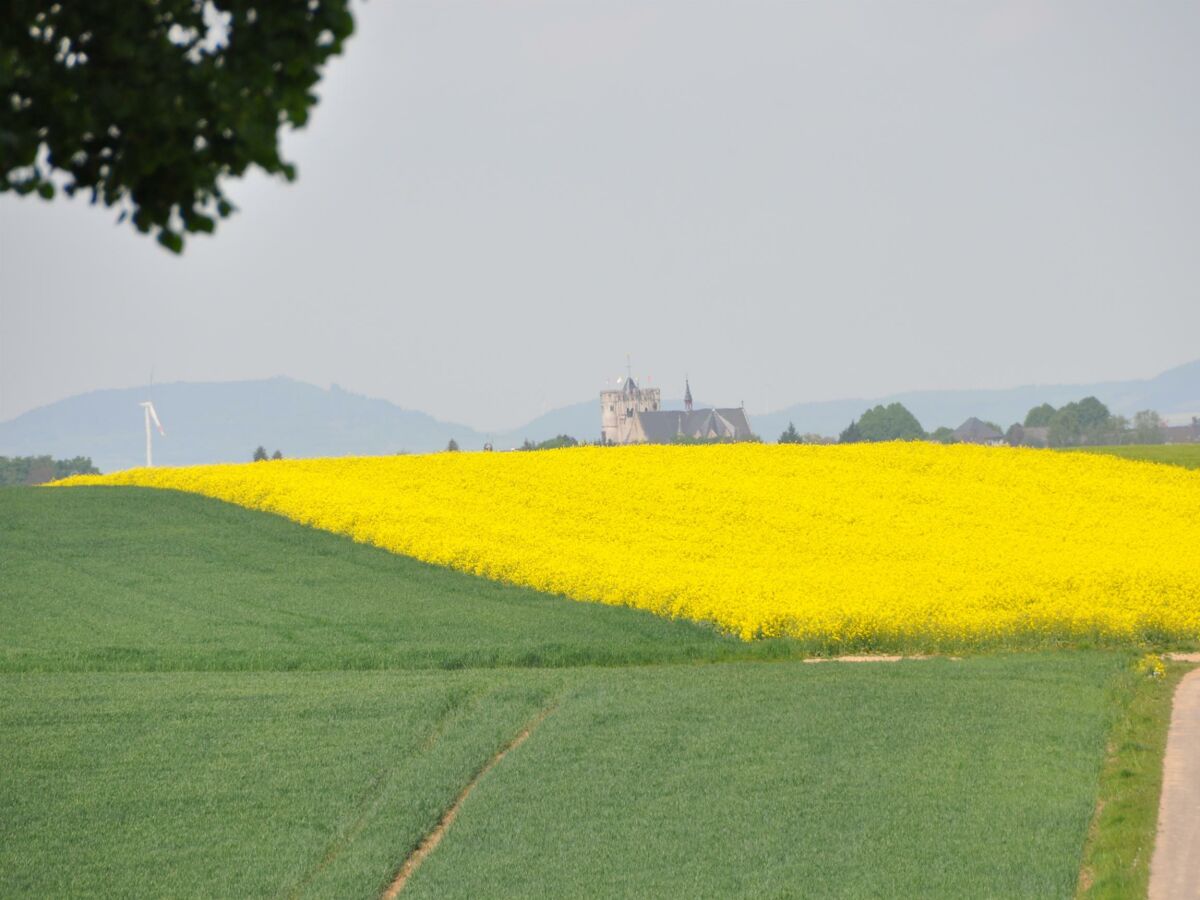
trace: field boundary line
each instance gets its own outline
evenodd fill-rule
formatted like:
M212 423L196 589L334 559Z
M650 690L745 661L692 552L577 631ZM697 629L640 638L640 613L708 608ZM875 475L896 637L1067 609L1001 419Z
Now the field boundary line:
M455 820L464 802L478 784L508 753L522 745L539 725L554 711L557 705L551 705L542 710L513 738L496 752L472 778L442 815L434 827L407 857L395 877L382 895L382 900L394 900L404 888L411 877L424 860L440 843Z

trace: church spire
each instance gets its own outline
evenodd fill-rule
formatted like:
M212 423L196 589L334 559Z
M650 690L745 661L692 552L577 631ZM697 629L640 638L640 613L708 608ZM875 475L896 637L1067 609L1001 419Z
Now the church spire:
M685 376L685 386L684 405L687 412L693 411L693 400L688 380Z

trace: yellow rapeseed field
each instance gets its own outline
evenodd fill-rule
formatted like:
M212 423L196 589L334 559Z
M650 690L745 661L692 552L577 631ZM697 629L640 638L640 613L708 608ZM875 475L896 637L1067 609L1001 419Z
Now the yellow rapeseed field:
M1092 455L920 443L843 446L646 446L515 453L443 453L435 455L305 460L133 470L112 475L71 478L65 484L142 485L195 492L286 517L437 564L580 599L633 606L668 615L712 622L745 638L791 634L832 649L912 644L932 647L1064 638L1192 640L1200 635L1200 472Z

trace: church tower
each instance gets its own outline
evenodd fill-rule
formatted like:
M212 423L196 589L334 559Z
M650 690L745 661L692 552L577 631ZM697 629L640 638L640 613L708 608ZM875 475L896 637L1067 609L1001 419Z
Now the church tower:
M640 388L629 374L621 381L618 390L601 391L602 431L602 439L603 443L620 444L629 443L634 429L636 413L661 410L661 391L657 388Z
M685 388L684 403L685 411L689 412L693 412L693 400L688 379L685 376Z

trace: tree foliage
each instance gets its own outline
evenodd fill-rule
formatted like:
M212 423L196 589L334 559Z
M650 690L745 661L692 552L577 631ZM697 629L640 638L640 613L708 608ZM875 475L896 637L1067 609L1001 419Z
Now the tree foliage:
M455 439L451 438L448 443L446 449L447 452L458 452L460 449L459 445Z
M1049 423L1049 443L1053 446L1071 446L1090 443L1101 443L1114 432L1121 430L1121 422L1115 422L1107 406L1092 395L1081 400L1067 404L1055 412Z
M1066 446L1077 445L1083 442L1083 428L1076 410L1065 407L1054 415L1051 421L1048 435L1049 443L1053 446Z
M1083 428L1089 432L1095 432L1110 426L1113 417L1106 405L1093 396L1089 396L1079 401L1067 404L1060 412L1064 410L1073 410Z
M1165 439L1163 428L1165 424L1160 415L1155 410L1144 410L1136 413L1133 420L1134 437L1137 443L1163 443Z
M564 434L559 434L556 437L535 443L527 438L519 449L527 451L565 448L579 446L579 441L572 436Z
M313 91L327 58L340 52L354 27L348 0L89 0L70 4L59 0L7 0L0 13L0 190L54 198L56 179L68 195L90 191L90 202L119 207L141 233L154 232L162 246L179 253L185 233L208 232L234 209L222 186L223 179L242 176L251 165L292 181L296 168L280 156L279 133L283 126L303 127L317 99Z
M778 440L779 444L794 444L803 442L803 438L790 420L788 426L781 434Z
M10 457L0 456L0 486L29 485L40 484L78 474L100 474L89 457L78 456L71 459L57 460L48 455L32 457Z
M268 453L264 446L260 445L255 450L252 458L255 462L268 460Z
M926 438L926 434L915 416L900 403L896 402L886 406L878 405L864 412L860 418L846 429L839 438L840 443L892 441L896 440L918 440Z
M1033 408L1028 412L1023 423L1024 427L1048 427L1057 410L1050 403L1045 403Z
M1105 404L1092 395L1055 409L1049 402L1030 409L1020 433L1021 441L1028 441L1029 437L1023 430L1030 428L1047 428L1047 442L1052 446L1070 446L1108 441L1121 441L1127 438L1129 423L1124 417L1113 415Z
M940 426L929 434L929 438L934 441L939 443L948 444L955 443L954 433L954 429L947 426Z

